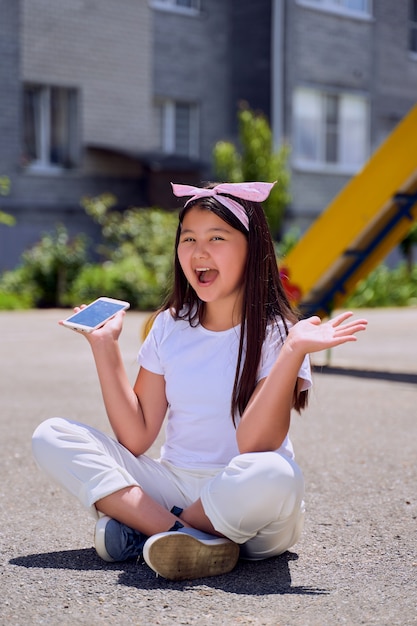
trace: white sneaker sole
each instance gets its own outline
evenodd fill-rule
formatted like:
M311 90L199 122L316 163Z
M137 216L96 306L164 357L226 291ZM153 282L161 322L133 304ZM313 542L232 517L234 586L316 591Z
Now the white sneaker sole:
M143 557L148 566L159 575L170 580L188 580L219 575L230 572L235 566L239 557L239 546L228 539L220 538L215 538L207 540L196 538L179 531L156 534L149 538L146 542L143 549Z
M115 560L111 557L107 551L105 543L105 529L108 522L111 518L107 516L102 516L97 522L95 528L94 540L95 548L97 553L104 561L109 562L115 562Z

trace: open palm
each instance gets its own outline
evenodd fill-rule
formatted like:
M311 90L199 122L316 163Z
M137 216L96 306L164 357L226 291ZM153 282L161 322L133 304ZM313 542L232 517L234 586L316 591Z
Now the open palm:
M367 319L349 319L353 316L353 312L345 312L325 322L323 322L317 315L300 321L291 328L289 333L288 340L296 349L301 351L306 354L316 352L334 347L352 341L357 341L356 333L366 330L367 324Z

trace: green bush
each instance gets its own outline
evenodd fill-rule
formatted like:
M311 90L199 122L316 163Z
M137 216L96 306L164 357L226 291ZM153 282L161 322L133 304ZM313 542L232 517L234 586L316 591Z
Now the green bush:
M280 236L285 208L290 201L290 175L288 167L289 147L285 145L281 146L278 151L274 151L272 132L268 120L263 114L252 111L246 104L242 102L238 114L239 138L240 150L232 143L225 141L216 142L213 152L213 166L215 175L218 180L230 182L255 181L277 182L263 205L273 237Z
M50 307L68 306L68 293L73 281L86 262L87 254L87 244L84 235L78 235L71 240L64 226L58 226L55 232L44 234L39 242L23 253L21 266L13 271L5 272L1 278L0 285L1 302L22 302L25 306Z
M35 284L28 280L26 269L22 267L4 272L0 279L0 310L26 309L35 307L39 292Z
M177 212L168 212L155 208L132 208L122 212L113 209L115 198L110 194L104 194L96 198L84 198L83 204L88 214L101 226L102 242L97 251L107 260L104 264L85 267L73 285L71 296L74 302L84 302L100 295L108 295L128 300L133 308L144 310L157 308L161 303L166 293L171 276L175 235L178 219Z
M11 182L9 177L1 174L0 179L0 196L8 196L10 192L11 188ZM15 217L7 213L0 210L0 223L9 226L13 226L16 222Z
M160 306L165 294L166 274L164 283L157 279L156 273L146 266L140 257L134 255L116 262L108 261L101 265L90 265L85 267L74 282L71 291L70 298L73 303L87 303L98 297L105 295L128 301L133 309L144 310L153 310Z
M22 270L28 284L34 285L36 305L40 307L55 307L66 306L68 302L67 295L72 283L81 269L85 265L87 258L87 245L86 238L80 234L71 240L65 227L59 225L54 233L48 233L43 236L40 242L28 250L23 255Z
M376 307L385 307L390 306L397 307L417 305L417 265L412 266L411 272L404 263L392 270L383 265L379 266L364 279L359 282L354 292L345 302L345 306L349 308Z
M298 227L292 227L283 234L279 241L274 242L275 250L278 261L279 262L284 259L289 253L297 244L300 239L300 231Z
M110 194L105 194L95 198L84 198L82 203L87 213L100 226L103 241L98 250L103 257L114 262L137 254L148 268L155 268L156 273L161 266L165 270L171 263L175 234L179 215L175 212L169 212L156 208L132 208L122 211L112 209L116 203L115 197Z
M113 209L115 198L108 194L96 198L85 199L83 203L88 214L100 225L102 233L102 243L98 249L104 260L102 264L87 264L87 242L82 234L71 239L63 226L57 226L55 233L44 235L38 243L23 254L22 263L16 270L5 272L0 279L0 309L30 308L36 306L68 306L89 302L99 296L106 295L130 301L132 309L149 310L159 307L166 293L171 277L174 241L178 217L176 213L170 213L157 209L145 209L133 208L123 212ZM345 304L349 307L417 306L417 265L404 264L393 270L382 265L359 283L354 293ZM288 232L276 247L278 256L282 258L295 244L299 235L297 230Z
M83 200L87 213L101 226L102 242L98 249L105 262L99 264L87 264L87 242L82 234L71 239L63 226L58 226L54 233L44 235L38 243L23 254L21 266L13 271L5 272L0 280L0 308L59 307L88 302L99 296L106 295L130 301L132 308L147 310L158 308L164 298L171 275L175 234L178 218L177 213L168 213L159 209L143 209L133 208L123 212L112 209L116 199L108 193L96 198Z
M0 291L0 310L16 310L29 309L33 307L33 300L29 293L25 294L12 293L4 291L5 292Z

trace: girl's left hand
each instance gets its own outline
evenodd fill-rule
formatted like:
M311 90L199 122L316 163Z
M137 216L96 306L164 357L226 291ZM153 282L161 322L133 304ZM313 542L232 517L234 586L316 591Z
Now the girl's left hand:
M304 354L312 353L331 348L349 342L357 340L356 333L366 330L367 324L367 319L355 319L345 322L354 315L352 312L344 312L334 318L324 322L317 316L310 317L295 324L290 330L286 341L291 349Z

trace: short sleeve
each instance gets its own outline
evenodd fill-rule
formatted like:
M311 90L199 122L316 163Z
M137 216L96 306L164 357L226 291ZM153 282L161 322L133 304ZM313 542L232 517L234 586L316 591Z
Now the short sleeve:
M268 326L265 340L263 345L260 365L257 378L258 381L267 376L276 360L284 342L286 337L286 333L283 325L280 320L279 322ZM298 387L299 391L307 391L312 385L311 367L309 355L306 355L299 370L298 375L300 382Z
M161 312L155 319L150 331L140 349L138 355L138 362L140 366L154 373L163 375L164 373L160 358L160 352L159 347L161 343L164 331L165 312Z
M298 373L298 377L300 381L300 384L298 390L300 392L308 390L312 387L312 383L311 368L310 359L309 355L306 355Z

